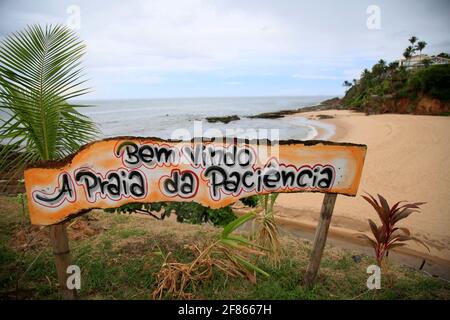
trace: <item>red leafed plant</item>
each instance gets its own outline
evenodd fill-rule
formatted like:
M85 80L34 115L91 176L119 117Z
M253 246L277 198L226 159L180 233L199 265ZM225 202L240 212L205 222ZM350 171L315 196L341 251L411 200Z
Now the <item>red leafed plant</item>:
M429 250L428 246L420 240L412 236L409 230L403 227L397 227L396 224L401 220L406 218L411 214L415 212L420 212L420 206L426 202L405 203L405 201L396 202L391 208L386 199L382 196L378 194L379 201L371 195L367 194L369 196L361 196L374 207L382 223L382 226L377 226L373 220L369 219L368 220L370 227L375 239L373 239L364 234L358 235L368 241L374 249L378 265L381 266L382 261L390 249L397 247L405 246L405 241L412 240L416 241L424 246Z

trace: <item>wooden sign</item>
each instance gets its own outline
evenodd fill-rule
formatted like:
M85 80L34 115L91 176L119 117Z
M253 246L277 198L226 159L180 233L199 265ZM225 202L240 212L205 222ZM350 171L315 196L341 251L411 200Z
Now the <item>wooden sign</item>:
M83 147L77 153L58 162L47 162L25 170L25 183L31 222L40 225L52 225L93 208L112 208L135 202L184 201L194 201L212 208L219 208L235 202L240 198L256 194L279 192L319 192L341 194L352 196L356 195L361 176L366 150L365 145L319 141L282 141L273 145L266 145L266 141L234 141L230 143L207 141L166 141L155 138L125 137L117 137L94 142Z

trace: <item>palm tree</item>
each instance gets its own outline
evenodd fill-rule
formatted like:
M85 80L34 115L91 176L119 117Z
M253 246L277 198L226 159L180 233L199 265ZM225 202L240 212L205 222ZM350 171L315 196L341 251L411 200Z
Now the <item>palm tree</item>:
M422 50L426 47L427 43L424 41L419 41L418 43L417 41L416 49L419 50L419 51L421 55Z
M377 73L378 75L383 74L386 70L386 61L382 59L381 58L375 66L376 66Z
M10 164L5 162L12 151L17 155L13 172L16 173L25 166L43 160L54 160L62 158L78 150L80 146L88 142L98 133L97 129L90 119L78 112L75 107L81 107L70 104L68 100L87 93L89 89L82 87L84 83L81 64L81 59L84 53L85 47L75 34L65 26L49 26L43 27L35 25L13 34L0 43L0 109L7 116L2 118L0 125L0 145L4 145L0 153L0 169L7 167L11 168Z
M422 63L422 53L421 55L422 50L426 47L427 43L424 41L419 41L418 43L417 41L416 49L419 50L420 56L420 60Z
M413 51L413 47L412 46L408 46L405 50L403 54L403 56L406 58L404 59L409 59L412 55Z
M395 62L390 62L388 65L388 70L392 71L396 69L399 65L398 61L393 61Z
M408 40L411 44L412 45L416 44L414 43L419 39L415 36L411 36L413 37L409 38L409 40Z
M346 87L351 87L352 85L352 83L347 80L346 79L343 83L343 86Z
M365 78L369 77L370 73L370 71L366 68L365 68L362 73L361 78Z
M99 132L91 120L77 111L76 106L69 103L69 99L75 98L88 92L84 85L81 61L85 47L75 34L65 26L45 26L33 25L13 34L0 42L0 112L2 116L0 120L0 171L7 171L16 179L25 166L43 160L58 160L78 150L80 146L91 140ZM68 246L65 224L50 225L50 233L55 253L62 247ZM70 263L70 253L60 251L60 255L56 255L60 284L65 283L65 270L60 274L61 267ZM63 292L64 296L69 298L74 296L66 288Z

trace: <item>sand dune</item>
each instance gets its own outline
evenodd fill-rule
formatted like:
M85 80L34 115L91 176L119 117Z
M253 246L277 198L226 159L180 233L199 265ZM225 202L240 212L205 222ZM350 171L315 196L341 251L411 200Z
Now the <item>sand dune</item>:
M365 191L373 194L380 193L390 202L402 200L427 202L421 213L415 213L400 223L404 226L410 228L411 232L431 246L431 255L450 261L450 141L450 117L403 115L377 115L367 116L363 114L340 110L330 110L292 115L292 117L305 117L313 119L319 114L333 115L334 119L320 120L336 125L336 134L329 140L367 144L368 150L358 197L338 196L331 226L333 228L368 232L367 217L379 222L373 208L359 195ZM279 215L305 222L313 223L317 221L323 195L307 193L309 194L281 194L278 203ZM427 252L423 247L410 242L409 247L418 251Z

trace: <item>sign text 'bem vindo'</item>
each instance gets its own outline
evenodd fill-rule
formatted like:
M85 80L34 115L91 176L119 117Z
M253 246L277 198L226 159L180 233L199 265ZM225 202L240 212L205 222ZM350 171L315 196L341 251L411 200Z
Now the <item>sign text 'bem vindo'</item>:
M279 192L314 192L337 193L353 196L357 193L367 146L362 145L333 143L321 141L282 141L272 145L265 140L221 142L211 141L189 141L185 142L160 140L156 138L120 137L98 141L87 145L75 154L58 162L48 162L25 170L25 181L32 224L51 225L62 221L71 216L93 208L111 208L135 202L184 201L194 201L213 208L219 208L235 202L240 198L256 194ZM276 155L262 157L258 149L262 146L277 150Z

